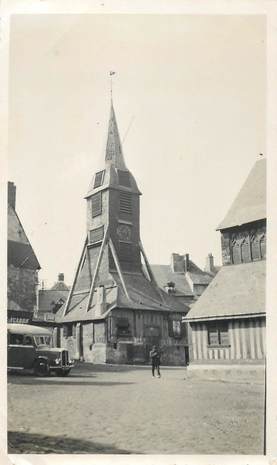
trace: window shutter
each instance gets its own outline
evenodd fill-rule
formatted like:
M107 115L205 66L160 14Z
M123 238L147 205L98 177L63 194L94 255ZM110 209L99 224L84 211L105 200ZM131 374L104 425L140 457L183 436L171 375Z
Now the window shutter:
M94 188L96 188L100 187L103 183L104 176L105 170L103 170L101 171L96 173L94 183Z
M120 242L119 247L119 258L123 261L128 262L132 262L133 260L133 249L132 244L127 243L123 242Z
M132 195L128 192L120 192L120 212L128 214L132 214Z
M94 217L100 215L102 212L102 197L101 192L99 192L91 197L91 205L92 217Z
M117 169L118 175L119 184L126 187L130 187L130 176L128 171L118 170Z
M100 227L90 231L89 234L89 242L92 244L97 242L102 241L104 234L104 226L102 226Z

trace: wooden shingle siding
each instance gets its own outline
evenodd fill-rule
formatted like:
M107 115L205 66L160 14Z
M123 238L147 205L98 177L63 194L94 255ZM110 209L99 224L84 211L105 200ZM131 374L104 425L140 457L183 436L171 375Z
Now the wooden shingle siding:
M208 331L206 323L192 323L192 346L193 358L195 361L216 360L228 360L232 361L247 360L262 360L265 356L265 318L248 318L250 319L232 320L228 321L228 336L229 346L222 346L214 347L209 344L208 335Z

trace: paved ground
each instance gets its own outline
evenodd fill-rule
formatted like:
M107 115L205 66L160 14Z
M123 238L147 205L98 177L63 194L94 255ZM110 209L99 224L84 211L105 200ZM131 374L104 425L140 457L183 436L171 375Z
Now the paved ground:
M87 364L74 369L69 377L65 378L54 377L44 378L22 375L10 375L8 389L8 409L9 453L53 453L164 454L263 454L263 385L256 383L243 383L187 380L185 369L177 368L162 369L161 379L151 377L150 368L92 366Z

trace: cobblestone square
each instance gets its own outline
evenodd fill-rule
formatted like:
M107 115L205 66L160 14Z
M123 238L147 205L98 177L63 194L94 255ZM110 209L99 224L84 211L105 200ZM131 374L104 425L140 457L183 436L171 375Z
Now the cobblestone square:
M110 366L94 366L90 364L83 364L73 369L69 377L65 378L55 377L41 378L23 375L9 375L8 396L9 453L49 453L150 454L263 454L263 385L258 383L244 383L192 380L186 379L186 372L184 368L162 368L162 378L152 378L150 367Z

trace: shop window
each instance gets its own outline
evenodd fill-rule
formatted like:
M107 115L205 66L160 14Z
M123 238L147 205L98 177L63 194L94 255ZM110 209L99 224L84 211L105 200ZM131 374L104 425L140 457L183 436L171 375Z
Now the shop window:
M226 322L215 322L217 323L209 324L208 327L208 345L212 347L225 346L229 346L229 342L228 323Z

